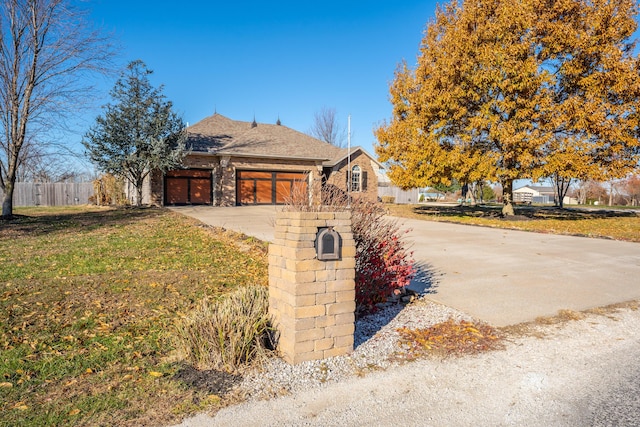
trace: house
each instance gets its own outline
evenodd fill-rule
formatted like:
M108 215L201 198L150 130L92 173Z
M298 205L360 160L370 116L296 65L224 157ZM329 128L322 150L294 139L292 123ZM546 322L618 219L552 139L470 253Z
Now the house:
M527 185L514 190L513 191L513 201L521 203L553 203L555 195L554 187L540 186Z
M282 125L279 119L276 124L236 121L216 113L187 128L187 146L190 150L183 163L183 168L162 173L156 171L152 176L149 191L150 203L161 205L175 205L194 204L221 206L272 204L283 204L296 189L308 192L311 201L317 197L323 185L334 185L356 197L366 197L372 200L377 200L377 180L375 171L381 167L380 163L361 147L351 147L350 155L347 149L334 146Z
M513 191L513 201L523 203L553 204L555 201L556 195L554 187L526 185ZM565 196L562 203L566 205L571 204L577 204L577 199L571 197Z

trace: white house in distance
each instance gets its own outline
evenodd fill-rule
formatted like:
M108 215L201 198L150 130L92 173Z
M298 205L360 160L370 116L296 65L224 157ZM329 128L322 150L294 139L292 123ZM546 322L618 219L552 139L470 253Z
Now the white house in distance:
M519 203L551 204L553 204L555 195L554 187L548 186L542 186L526 185L517 189L513 190L513 201ZM566 205L571 204L577 204L577 199L565 196L562 203Z

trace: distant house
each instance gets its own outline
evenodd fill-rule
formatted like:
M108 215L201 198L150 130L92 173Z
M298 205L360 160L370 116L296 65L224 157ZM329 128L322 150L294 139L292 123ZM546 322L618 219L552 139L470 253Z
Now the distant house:
M548 186L539 186L527 185L514 190L513 191L513 201L519 203L551 204L555 203L555 191L554 187ZM577 199L569 197L564 197L563 202L565 204L577 204Z
M160 205L177 205L194 204L221 206L254 205L264 204L269 205L283 204L296 188L308 191L310 199L317 197L323 185L334 185L345 191L349 190L354 197L366 197L375 201L378 187L376 170L382 166L368 153L360 147L351 147L350 157L347 149L334 146L282 125L279 120L276 124L268 124L233 120L219 114L215 114L187 128L188 135L187 146L190 150L181 169L171 170L164 174L156 172L152 175L148 191L149 203Z

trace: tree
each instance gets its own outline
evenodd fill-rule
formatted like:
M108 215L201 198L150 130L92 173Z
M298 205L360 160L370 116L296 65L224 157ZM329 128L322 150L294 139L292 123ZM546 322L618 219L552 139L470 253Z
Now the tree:
M640 206L640 175L630 175L623 183L623 189L627 205L634 206Z
M162 86L154 88L147 77L152 73L141 60L135 60L129 64L111 92L111 96L116 103L104 106L104 115L98 117L95 124L84 137L83 144L91 161L102 171L126 179L135 186L137 193L136 203L139 207L142 203L143 183L153 170L165 171L180 165L186 153L185 148L186 133L183 121L172 109L172 103L166 100L162 92Z
M9 219L13 216L13 193L23 150L28 141L35 143L35 135L43 134L64 119L65 115L83 105L83 97L92 92L87 83L91 72L105 71L111 54L110 44L96 31L91 30L83 12L79 11L67 0L4 0L0 6L0 188L4 193L2 204L2 218Z
M346 142L347 135L344 126L340 125L337 117L335 108L322 107L322 109L314 114L314 121L309 133L311 136L336 146L339 147L344 147Z
M381 161L388 163L391 181L404 188L448 184L454 179L464 183L486 181L500 182L503 189L503 215L513 215L511 198L514 180L556 176L565 180L595 176L625 174L638 163L638 140L633 133L638 127L636 108L639 92L638 59L632 56L632 44L628 41L635 29L636 6L632 0L604 1L522 0L517 6L502 0L468 1L437 8L435 20L428 25L415 70L401 63L389 90L393 111L392 120L375 131L378 142L376 149Z

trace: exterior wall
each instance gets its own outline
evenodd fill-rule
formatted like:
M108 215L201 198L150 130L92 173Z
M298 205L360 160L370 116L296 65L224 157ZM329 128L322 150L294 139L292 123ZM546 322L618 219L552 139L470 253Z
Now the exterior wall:
M151 175L151 179L149 201L150 204L156 206L162 206L164 203L164 184L163 173L158 170L154 170Z
M366 155L361 152L351 153L351 168L356 165L360 167L362 172L366 172L367 178L366 188L360 192L353 192L350 194L354 197L364 197L372 201L378 201L378 187L376 171L374 170L371 159ZM345 158L342 162L335 166L328 177L326 182L346 191L347 189L347 179L348 159Z
M131 205L136 205L138 197L137 189L133 182L126 179L124 181L124 190L125 196ZM147 204L151 204L151 190L152 186L150 174L146 176L143 181L142 192L142 199L141 204L145 205Z
M319 203L321 199L319 195L322 187L322 164L314 161L301 161L278 159L270 159L212 156L192 154L187 156L184 161L184 168L211 169L213 177L213 206L233 206L237 205L236 194L236 170L289 171L306 172L310 174L310 193L312 203ZM355 197L365 197L374 201L378 199L377 175L372 165L370 158L361 152L352 154L351 166L358 165L367 176L366 190L351 194ZM145 193L145 202L160 205L164 204L164 178L162 173L158 172L153 174L151 186ZM326 182L346 190L346 171L348 164L346 159L341 163L333 168Z
M269 247L269 312L279 333L278 349L285 361L293 364L347 354L353 352L355 324L355 242L352 234L350 212L277 212L274 241ZM334 261L321 261L316 258L315 239L319 228L331 226L340 234L342 241L341 259Z

